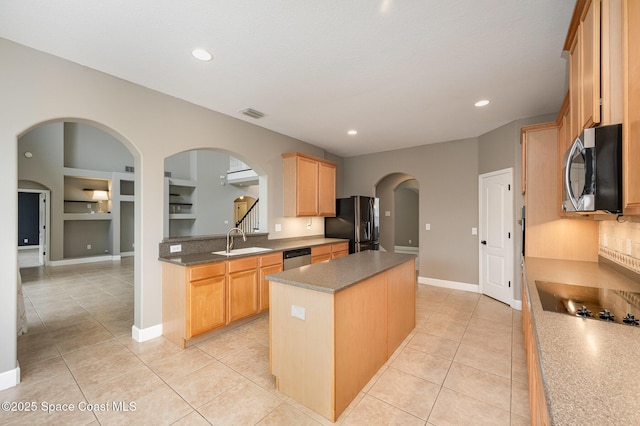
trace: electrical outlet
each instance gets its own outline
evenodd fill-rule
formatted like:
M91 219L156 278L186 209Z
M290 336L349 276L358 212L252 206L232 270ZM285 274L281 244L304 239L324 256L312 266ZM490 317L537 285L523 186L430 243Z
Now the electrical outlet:
M410 238L408 241L409 244L412 244L412 240Z
M385 215L386 217L390 217L391 216L391 212L389 211L385 211Z
M305 320L306 314L306 308L295 305L291 305L291 316L302 320Z
M478 229L476 227L472 227L471 233L473 234L471 235L478 235Z
M430 224L425 224L425 230L429 231L431 228Z
M181 252L182 248L181 249L181 244L178 244L174 245L170 245L170 253L177 253Z
M28 243L29 240L26 238L23 240L23 243L26 243L24 244Z
M91 209L92 207L92 205L88 203L87 205L87 209Z
M87 250L91 250L92 249L92 245L91 244L87 244Z
M281 232L282 229L281 224L275 224L275 232Z

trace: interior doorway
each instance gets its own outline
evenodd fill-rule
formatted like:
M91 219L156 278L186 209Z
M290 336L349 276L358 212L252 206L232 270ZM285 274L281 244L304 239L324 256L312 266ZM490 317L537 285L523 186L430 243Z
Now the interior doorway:
M375 196L379 198L380 214L380 249L386 251L413 254L417 255L415 268L419 268L419 249L420 245L419 236L419 183L413 176L403 173L392 173L382 178L375 186Z
M50 191L43 189L18 189L18 262L20 268L35 267L43 266L48 264L48 251L50 212Z
M514 245L515 237L513 229L513 205L514 201L513 188L513 168L498 171L480 175L479 180L480 208L479 217L480 221L479 234L480 240L479 257L480 292L509 305L513 305L514 267Z

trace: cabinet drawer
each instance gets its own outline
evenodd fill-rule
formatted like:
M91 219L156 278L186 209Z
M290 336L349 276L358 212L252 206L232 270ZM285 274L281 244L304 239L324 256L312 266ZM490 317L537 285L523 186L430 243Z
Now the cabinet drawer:
M254 256L250 257L244 258L228 261L229 267L228 273L230 273L248 270L253 269L257 269L258 265L258 256Z
M340 242L342 243L337 243L332 245L331 247L332 253L347 251L348 253L349 247L349 243L347 242Z
M260 267L281 264L283 263L283 256L282 252L276 252L278 253L267 254L269 255L264 255L260 257Z
M325 255L331 253L331 245L324 245L320 246L316 246L311 248L311 255L312 257Z
M225 270L226 262L221 262L212 263L198 266L192 266L188 268L187 276L189 281L194 281L213 277L223 275L227 272Z

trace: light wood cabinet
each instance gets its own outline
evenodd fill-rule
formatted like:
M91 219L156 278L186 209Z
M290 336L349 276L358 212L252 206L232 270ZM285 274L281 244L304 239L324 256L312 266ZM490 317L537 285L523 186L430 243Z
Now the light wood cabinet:
M624 84L623 119L623 191L624 215L640 215L640 166L640 117L640 2L633 0L624 0L623 5L623 80Z
M271 370L276 379L276 385L279 391L289 396L330 420L335 421L387 360L415 326L415 296L416 292L415 261L411 260L360 282L335 294L275 282L271 282L272 302L270 313L271 355ZM292 304L305 310L305 321L292 317L291 311Z
M341 257L348 256L349 254L349 243L345 241L345 242L324 245L311 247L311 264L327 261Z
M209 331L222 326L226 325L225 304L225 286L226 282L224 274L223 275L189 283L189 292L187 298L189 302L188 317L190 321L187 330L187 339Z
M579 0L576 5L572 22L565 44L565 50L569 51L571 115L570 136L573 140L581 133L582 129L593 126L600 123L601 107L600 108L601 97L600 92L601 82L600 30L601 26L600 13L601 9L600 0Z
M331 245L331 259L335 259L341 257L348 256L349 254L349 243L347 242L343 242L339 243L336 243Z
M332 162L305 154L297 152L282 154L284 166L283 172L284 176L283 186L284 190L284 216L335 216L336 176L336 165Z
M323 245L321 246L317 246L311 247L311 264L313 264L331 260L332 256L331 255L331 245Z
M562 208L564 189L564 177L563 173L564 163L564 155L571 145L572 141L569 136L570 132L570 121L569 94L568 92L557 118L556 122L558 126L557 159L558 164L557 169L558 171L557 208L561 217L566 215Z
M163 335L169 340L184 348L187 340L227 324L226 305L226 262L222 262L188 267L163 262L162 269L162 307Z
M163 336L185 349L188 340L233 322L247 318L269 307L269 287L265 276L282 271L282 252L277 252L266 255L246 257L201 265L187 267L166 262L162 262L162 300Z
M547 403L544 391L544 386L541 366L538 354L538 349L531 314L531 307L523 277L523 284L522 295L523 299L522 314L524 339L527 365L529 388L529 404L531 425L549 425L550 423L548 414Z
M228 261L227 302L228 322L232 322L249 316L258 313L259 309L258 305L259 301L258 286L258 257L255 256Z
M260 257L259 266L259 311L263 311L269 308L269 282L266 278L266 276L283 271L283 259L281 251L273 254L265 255Z

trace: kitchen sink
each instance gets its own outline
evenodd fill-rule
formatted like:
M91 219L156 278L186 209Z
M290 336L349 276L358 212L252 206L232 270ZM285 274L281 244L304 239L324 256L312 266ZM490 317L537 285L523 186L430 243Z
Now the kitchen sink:
M220 255L225 256L232 256L249 254L265 252L273 250L271 248L255 247L248 247L246 248L232 249L228 254L225 250L221 251L212 252L212 254Z

